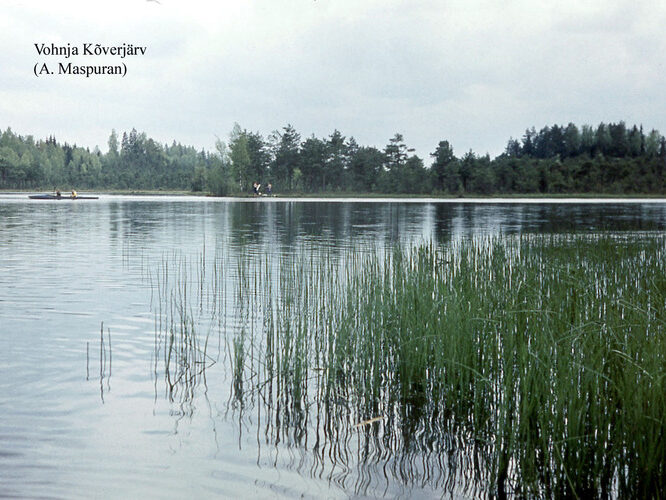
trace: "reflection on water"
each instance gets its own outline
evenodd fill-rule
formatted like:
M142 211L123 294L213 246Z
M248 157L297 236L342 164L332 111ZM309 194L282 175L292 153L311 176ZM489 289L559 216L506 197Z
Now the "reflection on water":
M352 248L373 254L424 240L444 244L481 235L573 231L663 231L666 227L666 205L659 203L558 204L550 203L319 202L103 197L93 203L32 203L23 196L1 195L0 204L0 405L3 411L0 438L0 495L76 497L78 491L112 495L182 497L194 494L263 497L286 496L439 496L446 492L468 497L483 493L465 476L487 474L485 445L439 422L417 417L447 411L425 388L411 390L411 398L394 407L368 394L364 400L343 392L327 393L325 381L349 375L324 365L299 364L299 355L281 358L278 350L299 348L278 326L289 311L284 276L289 276L289 256L310 252L312 264L324 255L343 286L345 266ZM192 479L186 485L179 478L183 473Z
M104 401L104 394L111 391L112 357L111 330L107 329L106 337L104 331L104 324L102 323L100 328L99 349L99 373L100 399L103 405ZM86 381L90 378L89 362L90 358L90 343L86 342Z

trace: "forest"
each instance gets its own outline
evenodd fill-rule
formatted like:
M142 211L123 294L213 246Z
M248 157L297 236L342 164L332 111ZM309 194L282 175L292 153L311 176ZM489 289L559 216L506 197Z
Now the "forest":
M531 194L666 194L666 140L656 129L646 133L641 126L629 126L622 122L579 127L574 124L545 126L539 131L532 127L519 139L509 138L504 152L493 159L470 151L457 158L449 141L441 140L427 160L416 155L398 132L382 148L359 145L353 137L346 137L337 129L323 139L312 135L303 139L293 126L287 125L265 137L235 124L226 141L216 140L215 151L206 151L178 143L162 144L133 129L119 136L115 130L111 131L106 152L58 142L53 136L43 139L15 134L9 127L0 134L0 189L173 190L207 193L218 196L251 195L253 183L271 184L276 194L320 194L329 193L437 195L456 196Z

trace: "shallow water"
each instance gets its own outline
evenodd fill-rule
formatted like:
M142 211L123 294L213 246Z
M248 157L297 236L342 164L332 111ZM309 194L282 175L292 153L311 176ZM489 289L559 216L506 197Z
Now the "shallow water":
M356 436L346 436L341 445L345 460L323 462L312 450L312 443L266 440L260 412L243 412L231 403L232 384L225 336L244 322L233 305L234 282L239 279L238 261L262 262L308 249L343 259L345 249L376 251L428 240L441 245L460 239L502 233L663 231L666 227L666 203L658 200L501 200L368 200L208 199L204 198L101 196L99 200L31 201L24 195L0 195L0 484L0 497L136 497L181 498L195 495L262 498L287 497L439 497L445 490L462 497L473 496L459 476L452 488L447 482L448 472L443 462L422 456L419 466L400 476L386 471L400 468L401 459L378 449L369 464L360 464ZM205 375L174 394L166 387L159 319L163 316L157 291L161 262L195 264L204 258L207 273L213 274L212 261L216 261L226 295L219 302L218 318L205 324L216 325L208 345Z

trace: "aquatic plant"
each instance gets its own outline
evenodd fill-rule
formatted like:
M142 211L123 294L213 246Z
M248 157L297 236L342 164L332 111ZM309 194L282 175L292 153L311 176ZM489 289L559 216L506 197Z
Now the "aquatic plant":
M359 247L341 251L303 246L297 253L239 256L234 277L235 322L224 329L229 356L234 410L246 415L253 411L266 443L293 450L287 455L303 473L323 476L346 487L353 476L356 493L363 494L380 477L474 495L548 497L654 497L666 490L665 396L666 358L665 314L666 310L665 236L635 233L616 237L602 235L503 236L385 252ZM293 449L303 453L295 460Z
M206 329L205 337L196 330L199 324L195 310L203 311L204 296L209 309L217 310L217 295L213 295L211 299L204 289L205 277L205 256L193 264L183 257L173 254L170 259L164 256L154 276L150 273L151 289L156 291L154 373L156 381L160 372L165 382L165 389L170 401L179 403L181 414L193 413L192 403L195 398L195 392L200 382L205 382L205 369L216 362L207 352L211 329ZM197 288L192 292L193 283L197 283ZM194 294L194 307L191 301ZM193 281L192 272L197 279Z

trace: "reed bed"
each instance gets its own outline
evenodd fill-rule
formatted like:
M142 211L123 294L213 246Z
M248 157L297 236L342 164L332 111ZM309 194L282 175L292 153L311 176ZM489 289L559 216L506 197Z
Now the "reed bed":
M375 274L353 289L360 291L376 284L374 294L358 293L340 326L347 331L347 358L364 360L355 372L360 386L378 392L377 382L368 378L374 364L390 359L395 398L399 407L413 407L414 400L441 402L453 431L466 433L478 442L497 496L510 492L551 497L626 496L651 497L664 490L666 473L664 374L666 369L666 340L664 336L664 239L564 237L553 236L466 242L444 253L427 246L407 256L396 253L382 280Z
M349 487L352 475L355 492L363 495L378 477L428 485L438 490L486 496L659 498L666 489L666 331L666 284L665 261L666 237L652 234L626 234L620 237L599 235L504 236L461 242L445 247L426 245L384 253L353 248L339 253L310 247L289 255L239 256L235 279L235 327L226 329L235 408L256 414L257 435L270 444L310 451L296 460L295 467Z

